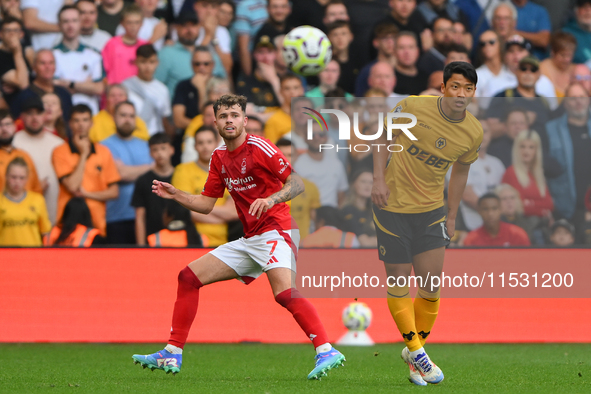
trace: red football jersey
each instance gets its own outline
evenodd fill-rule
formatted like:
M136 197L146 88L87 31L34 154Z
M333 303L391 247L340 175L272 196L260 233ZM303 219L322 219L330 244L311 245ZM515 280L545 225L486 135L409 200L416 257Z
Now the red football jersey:
M251 204L258 198L266 198L279 191L288 177L292 172L292 167L283 154L267 139L251 135L247 135L245 142L231 153L225 145L218 148L214 151L210 160L208 177L203 190L202 195L214 198L221 198L226 187L233 199L240 219L243 225L246 238L274 230L287 230L297 228L291 217L289 205L283 203L277 204L265 213L259 219L248 213Z
M511 246L530 246L530 240L525 230L515 225L509 223L501 222L499 232L496 237L493 237L482 227L470 232L466 237L464 241L464 246L502 246L506 247Z

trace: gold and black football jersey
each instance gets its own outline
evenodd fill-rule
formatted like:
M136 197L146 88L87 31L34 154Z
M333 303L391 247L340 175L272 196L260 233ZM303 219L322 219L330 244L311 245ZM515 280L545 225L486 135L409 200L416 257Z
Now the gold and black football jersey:
M396 144L402 145L403 149L398 147L399 152L393 153L385 173L385 179L390 192L388 203L384 210L401 213L419 213L431 211L444 205L444 188L445 176L454 162L470 164L476 161L483 135L482 127L479 121L467 111L465 117L460 120L453 120L446 116L441 107L443 98L434 96L411 96L401 101L392 111L413 114L417 119L417 125L408 129L418 140L412 140L399 129L393 130ZM391 120L395 123L411 123L409 118L400 118Z

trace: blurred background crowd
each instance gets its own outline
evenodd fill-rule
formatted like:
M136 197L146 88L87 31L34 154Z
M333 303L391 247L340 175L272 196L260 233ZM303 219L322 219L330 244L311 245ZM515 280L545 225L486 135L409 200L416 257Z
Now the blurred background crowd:
M479 85L470 111L482 121L485 135L478 161L472 165L460 212L454 246L564 246L591 244L591 121L589 114L591 83L591 0L43 0L0 0L0 246L31 246L52 245L89 246L101 244L214 247L243 235L230 195L221 198L209 216L192 213L151 194L152 179L162 180L190 193L200 193L206 180L209 158L221 141L213 124L213 101L229 92L247 96L248 133L264 136L276 144L306 181L306 192L291 203L292 214L302 233L301 247L376 247L376 239L371 208L372 168L371 153L352 150L355 141L339 141L336 125L315 129L311 141L305 138L308 117L301 108L330 108L363 113L363 133L374 134L376 115L408 95L440 95L444 66L451 61L469 61L477 67ZM317 77L304 78L290 73L281 55L284 35L299 25L312 25L324 31L332 43L333 59ZM318 152L319 144L339 145L339 151Z

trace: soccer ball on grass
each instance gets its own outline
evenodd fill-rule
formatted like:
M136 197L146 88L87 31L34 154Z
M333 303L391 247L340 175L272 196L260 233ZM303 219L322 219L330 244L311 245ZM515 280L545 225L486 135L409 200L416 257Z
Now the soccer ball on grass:
M305 76L312 76L316 75L322 71L330 61L332 57L332 46L326 35L320 30L314 27L305 25L298 27L290 31L284 38L282 52L283 57L288 67L295 73Z

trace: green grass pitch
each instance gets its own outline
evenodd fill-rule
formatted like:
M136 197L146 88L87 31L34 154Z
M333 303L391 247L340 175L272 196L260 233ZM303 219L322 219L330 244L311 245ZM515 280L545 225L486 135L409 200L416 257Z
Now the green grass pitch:
M313 367L313 350L311 345L219 344L188 344L185 349L182 370L175 376L142 368L132 362L131 355L152 353L162 348L157 344L1 344L0 349L0 393L168 393L173 394L192 393L400 393L424 391L446 393L591 393L591 344L525 344L427 345L429 354L445 373L445 380L437 386L417 387L407 381L408 369L400 358L401 344L376 345L371 347L339 347L348 359L344 366L332 371L320 381L307 381L306 376Z

